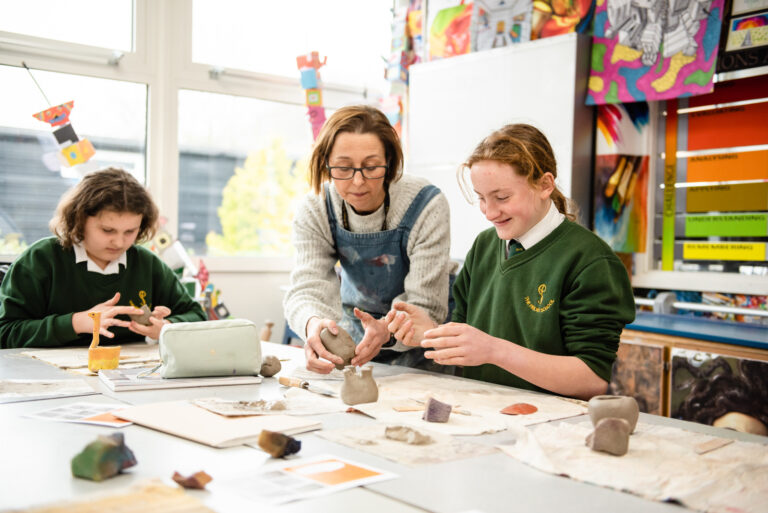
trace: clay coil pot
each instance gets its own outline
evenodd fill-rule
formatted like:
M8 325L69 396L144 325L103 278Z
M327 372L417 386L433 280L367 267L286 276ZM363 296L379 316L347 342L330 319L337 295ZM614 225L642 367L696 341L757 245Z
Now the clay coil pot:
M363 403L377 402L378 397L378 388L376 383L372 376L372 367L370 366L359 368L351 366L347 366L344 370L344 381L341 388L341 398L344 403L348 405L353 405Z
M637 422L639 414L639 409L636 401L633 397L625 396L599 395L591 398L588 403L589 414L594 427L602 418L620 418L625 420L629 423L630 429L630 433L634 432Z

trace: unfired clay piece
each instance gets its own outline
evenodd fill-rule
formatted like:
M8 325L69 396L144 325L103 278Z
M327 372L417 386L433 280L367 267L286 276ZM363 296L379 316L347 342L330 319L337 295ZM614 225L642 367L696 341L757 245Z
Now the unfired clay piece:
M536 406L526 403L514 403L500 410L500 413L510 415L526 415L534 413L539 410Z
M390 426L385 428L385 436L386 438L403 442L413 445L425 445L433 443L433 439L429 436L409 427L403 426Z
M258 439L258 444L261 449L268 453L273 457L280 458L299 452L301 448L301 441L282 433L266 430L262 430Z
M349 366L344 369L344 381L341 388L341 398L344 403L348 405L375 402L378 400L378 388L375 381L372 376L372 366L366 366L361 368Z
M636 401L633 397L625 396L599 395L591 398L588 403L589 415L594 426L596 426L600 419L607 418L620 418L626 420L630 426L630 433L634 432L637 422L639 414L639 409Z
M281 368L281 364L279 360L276 356L272 355L266 355L263 360L260 370L261 376L266 377L271 377L280 372Z
M141 314L128 314L131 319L139 324L150 326L151 324L150 320L151 315L151 311L146 304L139 308L144 312Z
M588 435L584 443L594 451L600 451L619 456L625 455L628 450L629 438L631 431L631 426L625 419L617 418L603 418L598 421L593 432Z
M452 410L452 405L445 403L443 403L435 399L430 397L426 404L422 419L431 422L437 422L444 423L448 421Z
M322 342L325 348L330 352L342 358L345 362L335 365L337 369L342 370L349 365L352 359L355 355L355 343L351 336L343 329L338 327L339 334L335 335L325 328L321 331L320 336Z

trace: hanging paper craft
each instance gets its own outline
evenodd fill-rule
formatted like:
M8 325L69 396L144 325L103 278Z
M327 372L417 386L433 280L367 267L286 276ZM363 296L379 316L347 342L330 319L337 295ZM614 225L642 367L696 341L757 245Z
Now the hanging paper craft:
M69 116L73 107L73 100L63 104L49 108L43 111L33 114L33 117L41 121L49 123L53 127L59 127L52 132L61 150L58 157L62 165L69 167L87 162L95 153L93 146L87 139L79 139L69 121Z
M591 69L587 105L625 102L624 103L667 99L708 93L713 90L713 83L724 0L685 0L668 4L664 2L645 4L632 3L616 0L598 0L595 19Z
M324 108L322 102L322 92L320 88L321 83L319 69L327 62L327 56L321 61L318 52L314 51L305 55L301 55L296 58L297 62L297 66L300 72L301 87L305 90L306 100L306 104L308 108L308 114L313 133L313 139L317 137L326 119Z

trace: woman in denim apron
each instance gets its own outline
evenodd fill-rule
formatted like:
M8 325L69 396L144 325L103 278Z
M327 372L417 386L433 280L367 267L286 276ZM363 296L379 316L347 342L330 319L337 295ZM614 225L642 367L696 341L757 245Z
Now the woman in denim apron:
M347 331L358 345L352 365L361 365L371 360L414 366L426 362L421 348L409 349L393 339L384 319L394 301L409 298L422 303L438 321L445 320L448 308L449 284L449 216L447 202L439 189L419 177L401 176L402 152L397 135L384 114L372 107L354 106L341 108L328 120L316 143L310 163L311 182L316 193L305 199L295 215L293 239L297 249L297 263L291 276L292 286L285 299L286 318L294 331L304 335L308 370L329 373L340 359L326 351L318 335L325 328L337 333L339 326ZM337 280L332 266L337 260L339 264Z

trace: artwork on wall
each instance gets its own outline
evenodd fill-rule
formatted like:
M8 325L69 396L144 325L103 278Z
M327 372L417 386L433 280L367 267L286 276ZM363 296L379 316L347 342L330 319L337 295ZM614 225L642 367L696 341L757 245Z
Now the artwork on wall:
M591 72L588 87L587 105L658 100L709 93L713 90L713 77L717 57L724 0L685 0L674 2L651 1L643 4L618 0L598 0L595 17Z
M473 21L473 51L480 51L507 46L516 43L529 41L531 34L531 18L532 4L531 0L476 0L474 4Z
M614 251L628 253L645 251L648 216L647 188L650 138L648 104L643 102L629 104L603 105L598 107L598 133L596 140L595 182L593 191L594 211L594 230Z
M555 36L572 32L587 33L589 29L595 10L596 0L535 0L533 2L531 40Z
M725 7L725 16L726 22L720 38L720 54L717 65L717 72L725 72L751 68L768 65L768 0L726 0Z
M619 346L617 356L613 366L610 390L611 395L622 395L634 397L641 412L658 415L662 415L662 391L663 347L650 345L621 342Z
M463 0L431 0L428 4L428 25L427 32L429 61L469 53L471 49L470 27L472 18L473 4L469 2L465 4Z

